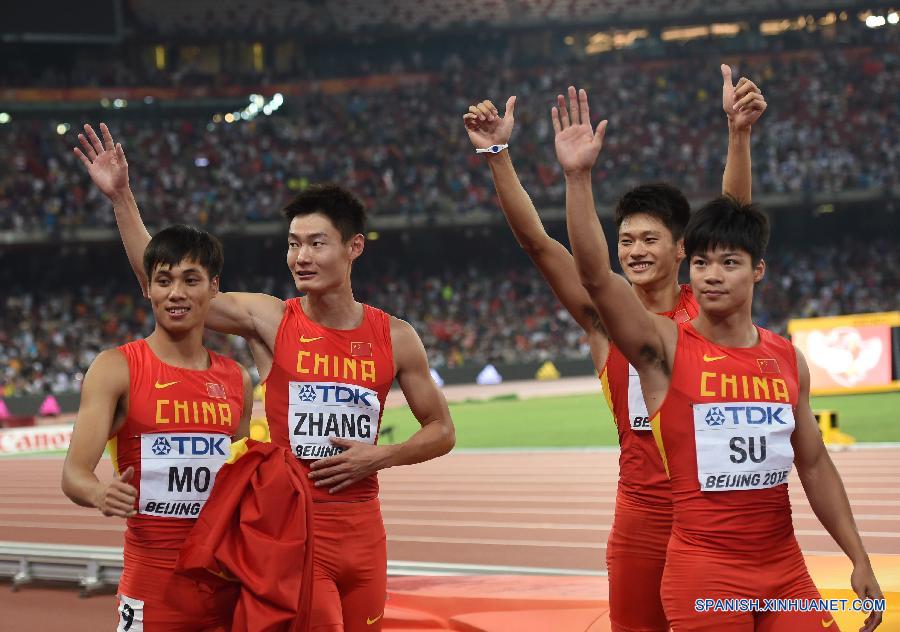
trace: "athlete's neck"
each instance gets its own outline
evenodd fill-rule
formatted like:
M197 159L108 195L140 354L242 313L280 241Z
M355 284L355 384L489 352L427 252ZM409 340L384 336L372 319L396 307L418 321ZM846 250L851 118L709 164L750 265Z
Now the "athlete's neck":
M651 284L645 285L632 285L641 302L648 311L655 313L659 313L668 312L674 309L677 304L680 297L681 288L677 281L666 280L665 282L658 285Z
M723 347L744 348L753 347L759 343L759 334L752 321L750 310L739 310L726 315L710 314L702 310L692 322L693 327L703 336L715 344Z
M193 370L207 370L211 364L209 354L203 345L203 327L196 327L181 335L174 335L161 327L157 326L152 334L146 338L146 342L150 348L160 361L173 366Z
M345 330L354 329L362 324L364 310L362 304L356 301L349 286L322 293L309 293L301 298L301 305L307 317L313 321L325 327Z

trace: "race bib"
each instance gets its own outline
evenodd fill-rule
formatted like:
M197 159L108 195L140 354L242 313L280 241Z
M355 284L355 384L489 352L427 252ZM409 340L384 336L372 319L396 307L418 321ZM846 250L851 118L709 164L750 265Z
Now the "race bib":
M792 467L794 454L790 439L795 426L792 407L788 404L764 402L729 402L693 404L698 473L701 492L764 489L786 483Z
M376 391L358 385L330 382L290 382L289 387L288 429L293 453L299 458L313 460L339 454L343 449L331 444L330 439L340 438L374 444L376 440L381 411L381 405Z
M135 599L119 594L117 607L119 618L116 632L143 632L144 628L143 624L144 614L144 601Z
M628 405L629 423L632 430L638 432L652 432L649 415L644 398L639 375L637 369L630 364L628 366Z
M139 513L146 515L176 518L196 518L209 496L217 473L230 454L231 437L217 433L156 433L141 435L141 467Z

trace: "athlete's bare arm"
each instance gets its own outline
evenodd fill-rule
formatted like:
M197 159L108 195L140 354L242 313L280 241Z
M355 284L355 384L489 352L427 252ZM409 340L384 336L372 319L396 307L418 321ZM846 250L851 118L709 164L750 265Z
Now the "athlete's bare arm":
M874 574L868 555L860 537L843 483L826 449L809 403L810 377L808 366L802 353L795 347L799 377L799 396L795 416L796 425L792 437L795 466L811 507L821 523L853 563L854 568L851 578L852 588L860 598L883 598L883 594ZM872 611L862 630L873 630L881 623L882 613Z
M241 439L249 437L250 424L254 402L253 399L253 385L251 377L245 367L241 366L241 370L243 389L243 408L240 421L235 434L235 439Z
M391 332L396 378L414 415L422 427L407 440L396 445L372 445L345 439L332 438L330 442L346 449L341 454L316 461L311 465L310 477L318 487L327 487L332 494L382 469L400 465L409 465L433 459L449 452L455 444L455 431L445 398L431 377L424 347L418 335L410 324L397 318L391 318Z
M608 352L608 339L596 309L578 278L573 257L563 245L548 235L530 197L521 184L510 157L510 150L485 154L505 217L517 241L548 282L553 292L571 315L587 334L593 361L598 371L602 371ZM500 117L493 103L487 100L472 106L463 117L471 143L478 149L508 143L514 126L514 113L516 96L508 98L504 115Z
M557 157L565 173L567 226L579 278L597 309L611 339L640 374L648 408L652 410L659 405L667 389L677 335L676 325L673 321L647 311L627 280L612 270L608 246L595 208L591 180L591 170L601 149L607 121L600 122L595 131L591 126L587 95L584 89L578 92L571 86L568 92L571 115L561 94L558 98L558 104L552 111Z
M116 221L130 263L145 297L148 291L148 281L143 266L143 254L151 237L144 224L135 198L129 186L128 165L121 143L115 143L106 124L100 123L102 142L90 125L84 125L85 133L78 136L82 149L74 149L94 183L113 203ZM247 340L261 375L266 376L271 366L275 338L285 307L283 300L264 294L237 292L220 292L211 301L206 326L213 330L242 336Z
M751 127L759 118L767 107L764 97L758 87L746 77L741 77L736 86L732 84L732 74L730 66L723 64L721 68L723 79L722 97L723 109L727 116L729 132L727 157L722 186L723 193L733 197L743 204L752 202L752 171L750 147Z
M62 491L76 504L87 507L95 507L107 516L129 517L135 513L134 504L137 497L137 490L129 484L134 472L133 466L116 475L109 481L100 481L94 472L101 457L108 438L114 434L124 421L128 403L129 381L129 371L126 359L118 350L110 349L99 354L86 374L81 393L81 401L64 465L62 480Z

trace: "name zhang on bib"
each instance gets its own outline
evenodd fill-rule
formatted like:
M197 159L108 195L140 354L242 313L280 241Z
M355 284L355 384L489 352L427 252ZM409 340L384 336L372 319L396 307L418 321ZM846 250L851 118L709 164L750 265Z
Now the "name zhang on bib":
M721 403L699 403L693 405L698 474L701 492L765 489L786 483L792 467L794 457L791 438L795 425L792 407L788 404L767 402L725 402Z
M296 457L309 460L324 458L341 453L343 449L331 443L330 438L339 438L375 444L381 410L381 404L376 391L359 385L333 382L289 382L288 416L289 432L292 449Z
M151 433L141 435L141 467L139 513L152 516L178 518L196 518L209 497L216 475L230 454L231 437L220 433Z

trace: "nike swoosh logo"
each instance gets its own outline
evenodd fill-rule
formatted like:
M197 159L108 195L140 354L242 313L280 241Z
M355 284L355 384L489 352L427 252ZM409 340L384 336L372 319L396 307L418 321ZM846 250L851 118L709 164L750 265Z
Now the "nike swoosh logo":
M302 343L307 343L317 341L322 339L323 337L322 336L313 338L308 338L301 336L300 341Z
M154 385L156 389L164 389L178 383L178 381L175 381L162 384L157 381Z
M384 613L383 613L376 617L377 618L371 619L367 618L367 625L372 625L377 622L382 618Z
M712 362L720 360L727 358L727 355L719 356L709 356L705 354L704 353L703 360L706 362Z
M825 628L831 627L834 623L835 621L833 618L827 622L823 619L821 622L822 627Z

